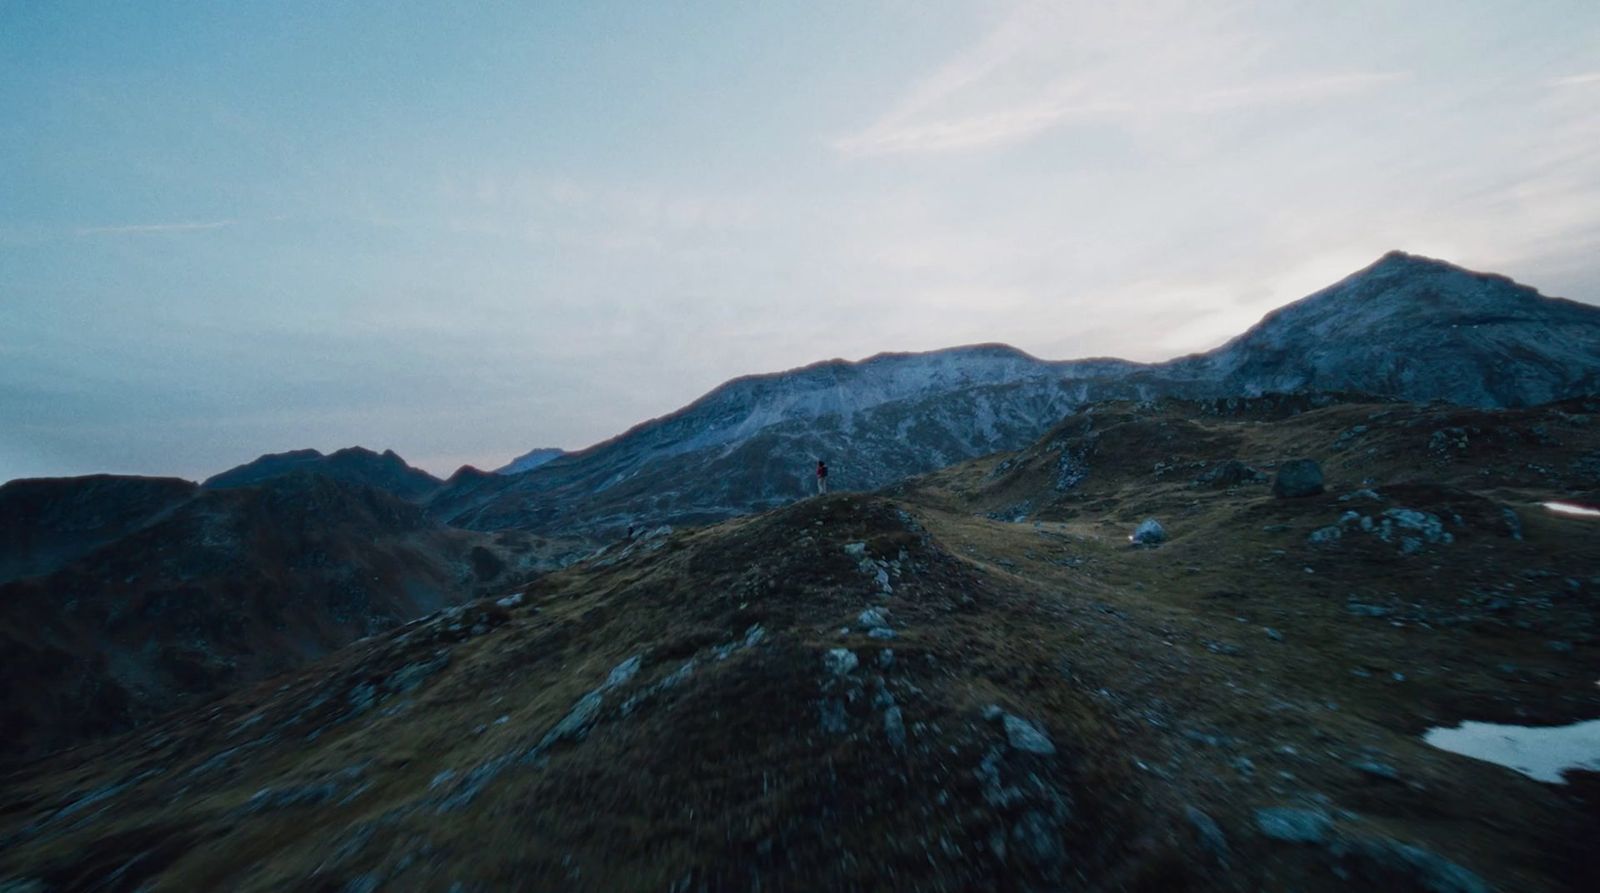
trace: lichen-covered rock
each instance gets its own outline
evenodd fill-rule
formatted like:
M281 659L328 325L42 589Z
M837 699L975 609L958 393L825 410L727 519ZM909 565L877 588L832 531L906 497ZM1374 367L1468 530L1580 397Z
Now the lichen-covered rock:
M1273 484L1273 493L1277 498L1299 498L1321 494L1324 490L1324 477L1321 467L1315 460L1302 458L1285 461L1279 468Z

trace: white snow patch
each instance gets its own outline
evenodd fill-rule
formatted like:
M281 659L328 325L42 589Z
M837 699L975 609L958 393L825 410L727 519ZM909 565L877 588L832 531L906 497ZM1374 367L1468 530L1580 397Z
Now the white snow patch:
M1547 510L1561 514L1580 516L1600 517L1600 509L1576 504L1556 501L1549 501L1541 504Z
M1436 727L1424 735L1424 742L1440 749L1507 767L1544 783L1563 784L1561 772L1568 769L1600 770L1600 718L1559 727L1532 727L1468 721L1455 728Z

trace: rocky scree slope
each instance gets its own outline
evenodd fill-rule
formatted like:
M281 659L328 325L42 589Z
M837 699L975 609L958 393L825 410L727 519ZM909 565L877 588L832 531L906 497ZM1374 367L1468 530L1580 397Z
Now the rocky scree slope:
M1600 787L1584 772L1559 787L1425 746L1420 731L1470 718L1560 723L1600 715L1594 609L1600 594L1600 550L1592 522L1543 513L1538 502L1600 492L1600 403L1505 411L1269 398L1095 406L1026 450L965 463L872 496L834 495L700 529L641 539L530 583L354 644L295 673L0 778L0 880L37 889L494 889L1345 890L1580 890L1593 878ZM1398 509L1433 516L1448 533L1413 549L1354 524L1342 539L1314 536L1352 511L1372 519ZM1278 500L1257 477L1287 457L1312 457L1326 469L1326 493ZM1160 548L1130 548L1126 532L1152 515L1171 533Z
M473 596L486 585L506 585L556 566L549 544L524 533L481 534L441 527L417 508L380 490L299 472L249 486L203 491L185 482L110 477L14 482L0 489L10 531L0 563L36 572L0 583L0 750L0 760L31 756L134 725L178 704L297 666L347 643Z
M1209 353L1151 366L1117 360L1043 361L998 344L917 354L885 354L857 363L833 361L783 373L734 380L672 415L647 422L606 443L555 459L529 472L489 480L477 475L439 491L429 511L449 523L475 529L517 528L611 537L633 524L700 523L787 503L812 491L811 470L817 458L828 460L835 489L868 489L981 455L1023 447L1082 404L1099 400L1258 395L1269 392L1349 391L1488 407L1528 405L1600 391L1600 308L1546 297L1502 277L1475 273L1438 261L1393 252L1343 281L1274 313L1242 336Z

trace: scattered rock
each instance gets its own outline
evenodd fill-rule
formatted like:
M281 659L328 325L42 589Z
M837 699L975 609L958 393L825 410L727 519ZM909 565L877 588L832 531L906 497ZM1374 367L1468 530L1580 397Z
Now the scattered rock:
M1315 460L1302 458L1285 461L1279 468L1273 484L1273 493L1277 498L1298 498L1316 495L1324 492L1324 479L1321 467Z
M1379 493L1371 489L1367 489L1363 488L1344 495L1339 497L1339 501L1344 502L1355 501L1359 500L1364 501L1368 501L1381 502L1383 498Z
M1454 542L1454 536L1444 529L1442 520L1437 515L1406 508L1393 508L1385 511L1373 532L1384 542L1392 543L1399 539L1401 554L1412 554L1420 550L1424 544L1449 544Z
M1056 751L1054 744L1042 730L1025 720L1012 714L1004 714L1004 725L1008 740L1012 747L1021 750L1044 755L1053 755Z
M519 606L524 602L524 593L518 592L511 595L501 598L496 601L496 605L502 608L511 608Z
M1335 525L1331 525L1314 530L1307 538L1308 543L1315 545L1328 545L1338 542L1342 537L1342 531L1340 527Z
M896 748L904 748L905 740L905 731L901 709L897 706L890 706L884 713L883 720L885 735L891 745Z
M1364 774L1389 781L1400 781L1400 774L1395 768L1387 764L1369 760L1357 760L1349 763L1350 767Z
M1394 887L1396 881L1434 893L1492 893L1489 885L1471 871L1430 851L1389 839L1369 838L1346 842L1342 840L1331 847L1334 855L1357 874L1385 888Z
M858 666L859 660L853 652L844 648L834 648L826 652L823 657L824 668L834 676L843 676L849 674Z
M848 729L848 720L843 701L836 698L831 698L819 701L819 724L823 731L833 734L844 734Z
M1230 459L1220 463L1195 479L1196 484L1220 487L1228 487L1251 483L1265 483L1267 476L1255 468L1237 459Z
M854 557L865 557L866 553L866 544L863 542L847 543L843 548L845 553Z
M1060 861L1063 855L1055 822L1039 810L1028 810L1011 829L1011 840L1016 852L1026 861L1038 865L1050 865Z
M1258 808L1255 813L1255 819L1258 830L1264 835L1272 839L1287 842L1317 844L1325 841L1332 827L1331 818L1321 811L1288 807Z
M1167 535L1162 525L1155 518L1149 518L1140 523L1130 537L1130 541L1135 545L1156 545L1166 540Z
M1523 527L1520 518L1515 511L1508 507L1502 508L1502 516L1505 522L1507 531L1513 540L1518 541L1523 541Z
M1185 808L1185 816L1196 832L1202 845L1221 863L1225 864L1229 849L1226 836L1216 822L1207 814L1191 805Z
M1354 615L1378 618L1388 617L1394 612L1390 609L1383 606L1366 604L1353 601L1346 603L1346 611Z

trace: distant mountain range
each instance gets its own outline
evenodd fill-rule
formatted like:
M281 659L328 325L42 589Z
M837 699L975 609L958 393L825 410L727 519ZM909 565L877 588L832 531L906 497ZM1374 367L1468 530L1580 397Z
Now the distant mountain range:
M834 487L865 490L988 453L1021 447L1082 404L1106 399L1229 398L1274 392L1339 391L1486 407L1518 407L1600 392L1600 308L1545 296L1501 276L1472 272L1441 261L1394 252L1340 282L1270 314L1252 329L1213 351L1153 365L1110 359L1044 361L1005 345L982 345L915 354L882 354L857 363L833 360L785 372L734 379L672 414L651 420L592 448L547 459L525 472L454 480L429 497L429 512L451 524L477 529L515 528L605 537L630 525L705 522L787 503L811 491L811 471L817 458L828 460Z

